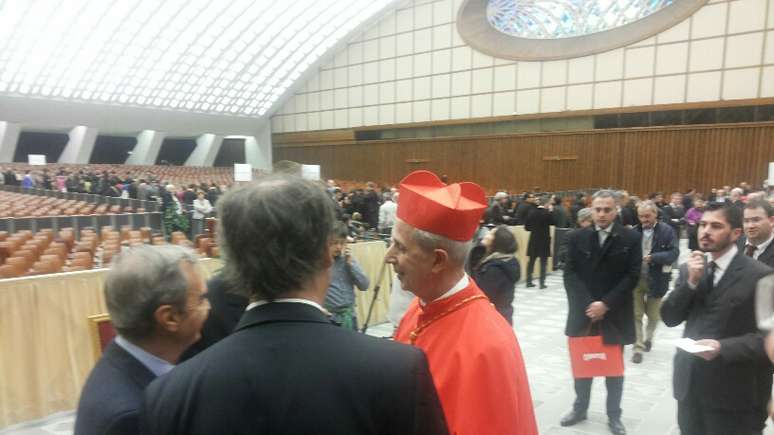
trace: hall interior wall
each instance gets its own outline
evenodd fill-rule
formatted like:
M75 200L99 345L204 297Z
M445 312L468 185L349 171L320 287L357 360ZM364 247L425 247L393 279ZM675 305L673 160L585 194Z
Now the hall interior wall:
M745 181L758 185L767 178L768 162L774 161L774 122L757 123L637 128L549 133L366 141L344 140L347 132L328 133L327 137L340 139L314 144L274 145L274 161L289 160L307 164L320 164L323 178L395 183L412 170L427 169L439 174L447 174L451 180L466 180L478 182L491 193L501 188L516 192L526 190L559 191L583 188L610 187L623 188L640 195L655 191L685 190L693 186L706 193L713 187Z

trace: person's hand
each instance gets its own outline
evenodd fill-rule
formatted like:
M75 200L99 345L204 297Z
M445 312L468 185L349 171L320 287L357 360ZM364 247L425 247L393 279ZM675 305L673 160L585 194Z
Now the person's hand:
M652 260L652 256L650 255L645 255L647 256L643 257L643 262L647 264L650 264Z
M699 280L703 277L705 268L705 261L704 254L700 251L694 251L689 254L687 262L688 278L688 283L693 287L698 286Z
M603 319L605 314L609 309L605 303L600 301L597 301L590 304L587 308L585 314L590 318L592 322L595 322Z
M721 348L721 344L717 340L711 339L702 339L695 342L696 345L710 346L713 350L702 352L696 353L695 355L705 360L710 361L716 358L719 354Z
M343 254L345 259L347 263L347 264L352 265L352 260L353 262L351 255L351 251L348 245L342 252L342 256Z

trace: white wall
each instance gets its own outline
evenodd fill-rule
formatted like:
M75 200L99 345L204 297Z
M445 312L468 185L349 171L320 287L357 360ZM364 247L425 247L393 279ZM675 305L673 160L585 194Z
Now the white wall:
M469 48L457 34L455 19L462 0L417 0L400 4L375 26L353 40L288 100L272 119L273 133L508 115L676 103L774 97L774 0L712 0L691 17L662 33L633 45L596 55L566 60L539 62L516 62L493 58Z

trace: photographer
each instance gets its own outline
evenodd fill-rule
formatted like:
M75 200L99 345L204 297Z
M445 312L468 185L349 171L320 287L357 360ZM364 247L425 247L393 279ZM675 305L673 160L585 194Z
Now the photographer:
M344 223L337 223L334 229L332 251L334 262L330 272L331 276L327 295L323 305L332 315L332 320L348 329L357 330L357 318L354 311L355 305L355 298L354 287L366 292L370 284L369 280L355 259L351 256L347 241L348 231Z

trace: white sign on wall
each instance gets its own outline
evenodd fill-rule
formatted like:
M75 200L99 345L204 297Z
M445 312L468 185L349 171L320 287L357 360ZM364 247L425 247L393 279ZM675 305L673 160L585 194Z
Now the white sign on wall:
M769 162L768 169L768 177L766 185L770 186L774 185L774 162Z
M28 154L28 164L31 165L46 165L46 155L32 154Z
M320 165L310 165L302 164L302 178L310 180L320 180Z
M248 181L246 182L252 181L252 164L238 164L234 163L234 180L237 181Z

